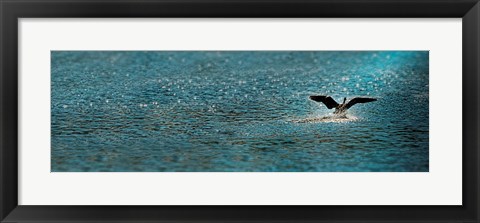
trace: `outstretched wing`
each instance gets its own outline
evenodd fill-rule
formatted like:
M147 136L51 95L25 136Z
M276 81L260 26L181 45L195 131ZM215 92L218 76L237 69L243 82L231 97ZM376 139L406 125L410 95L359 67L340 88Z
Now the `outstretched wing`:
M374 98L361 97L357 97L352 99L346 104L346 109L347 109L358 103L365 103L370 102L378 100Z
M328 96L310 96L309 98L317 102L321 102L325 104L329 110L330 109L337 107L339 105L332 97Z

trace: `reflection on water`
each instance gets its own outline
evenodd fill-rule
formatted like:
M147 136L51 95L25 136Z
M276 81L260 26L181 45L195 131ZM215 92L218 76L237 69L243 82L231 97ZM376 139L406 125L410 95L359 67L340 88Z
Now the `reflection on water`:
M52 171L292 171L429 171L428 52L283 52L279 51L259 52L117 52L81 51L67 52L53 51L51 55L51 139ZM378 101L353 106L344 117L335 116L323 104L307 99L312 94L328 94L338 101L344 97L364 96L375 97Z

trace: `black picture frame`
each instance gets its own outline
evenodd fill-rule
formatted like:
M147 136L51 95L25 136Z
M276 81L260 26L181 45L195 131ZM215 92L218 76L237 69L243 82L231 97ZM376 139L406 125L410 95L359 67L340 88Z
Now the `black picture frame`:
M0 79L0 153L0 216L1 222L188 222L192 221L199 222L479 222L479 164L480 158L478 150L479 104L479 27L480 6L477 0L295 0L120 0L116 1L102 0L0 0L0 34L1 38L0 61L1 72ZM463 110L463 205L459 206L272 206L34 206L18 205L18 80L18 18L73 18L75 17L96 18L168 17L200 17L223 18L229 17L288 18L294 17L403 18L462 18L463 70L462 78Z

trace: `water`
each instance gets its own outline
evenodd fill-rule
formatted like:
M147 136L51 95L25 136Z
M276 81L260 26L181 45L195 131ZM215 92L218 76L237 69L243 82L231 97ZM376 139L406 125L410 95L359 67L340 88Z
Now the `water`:
M342 171L353 172L375 171L388 172L429 170L429 78L429 55L427 51L335 52L258 51L230 52L197 51L193 52L172 52L52 51L51 57L51 167L54 172L88 171L191 172L257 171L266 172ZM331 117L333 112L321 104L308 99L312 94L328 94L340 103L344 97L364 96L375 97L377 101L353 106L343 118Z

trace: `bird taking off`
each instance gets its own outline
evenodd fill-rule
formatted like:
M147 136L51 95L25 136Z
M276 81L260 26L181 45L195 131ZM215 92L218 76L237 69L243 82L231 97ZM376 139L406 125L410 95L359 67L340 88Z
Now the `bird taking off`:
M333 98L329 96L318 95L314 95L309 97L311 100L324 103L327 107L329 109L335 108L334 114L340 114L346 112L349 108L358 103L365 103L370 102L378 100L374 98L362 97L356 97L352 99L347 103L346 102L346 96L344 99L342 104L338 104Z

